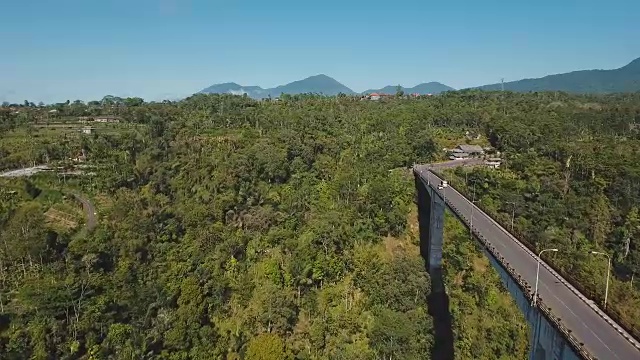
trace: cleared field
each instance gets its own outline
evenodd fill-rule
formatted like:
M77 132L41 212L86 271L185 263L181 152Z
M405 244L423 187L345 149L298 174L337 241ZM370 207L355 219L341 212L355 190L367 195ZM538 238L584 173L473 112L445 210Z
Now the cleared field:
M55 161L73 159L82 154L82 145L95 136L105 136L116 137L143 130L145 125L122 123L94 123L88 124L77 122L75 123L43 123L27 125L3 133L0 137L0 170L6 171L19 168L31 167L36 165L49 164ZM92 130L84 132L85 127Z
M58 210L54 208L51 208L44 214L47 220L47 224L51 226L55 229L61 228L67 231L74 229L79 225L74 215Z
M131 131L145 127L145 125L125 123L117 123L77 122L69 122L65 123L58 123L36 124L30 125L37 133L45 136L48 135L56 135L63 134L68 135L72 134L81 135L81 134L90 135L94 133L105 134L119 134ZM91 133L83 133L84 129L91 129Z

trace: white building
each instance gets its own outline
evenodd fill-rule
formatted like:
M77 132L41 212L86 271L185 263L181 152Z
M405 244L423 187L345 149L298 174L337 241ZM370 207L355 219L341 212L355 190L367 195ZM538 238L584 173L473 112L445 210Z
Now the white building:
M92 134L94 129L93 127L85 127L81 129L81 132L85 134Z
M491 168L492 168L496 169L500 167L501 163L501 159L499 158L490 158L485 161L485 165Z

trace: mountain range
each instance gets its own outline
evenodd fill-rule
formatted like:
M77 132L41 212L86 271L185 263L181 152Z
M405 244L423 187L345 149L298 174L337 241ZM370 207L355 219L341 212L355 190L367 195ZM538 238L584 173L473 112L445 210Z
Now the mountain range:
M631 92L640 91L640 57L620 68L609 70L584 70L546 76L541 78L519 80L510 82L485 85L473 88L484 90L500 90L504 84L504 90L520 92L541 91L564 91L574 93L598 93ZM200 91L200 93L226 93L240 95L244 94L257 99L269 97L277 97L283 94L315 93L331 96L343 93L349 95L359 94L327 75L320 74L272 88L264 89L258 86L244 86L233 82L213 85ZM401 87L405 94L435 94L456 89L438 82L428 82L409 88ZM380 89L370 89L360 94L380 93L395 94L398 86L389 85Z
M244 86L232 82L213 85L200 91L200 93L225 93L239 95L246 94L250 97L258 99L265 98L270 96L274 98L284 94L316 93L330 96L337 95L341 93L349 95L359 94L332 78L324 74L320 74L272 88L264 89L258 86ZM422 83L412 88L402 88L405 93L434 94L455 89L437 82ZM365 91L361 94L379 93L395 94L397 90L397 86L387 86L381 89L374 89Z
M546 76L541 78L527 79L504 83L504 90L519 92L552 91L563 91L573 93L601 93L634 92L640 91L640 58L639 58L620 68L609 70L584 70ZM478 89L487 90L500 90L503 84L497 83L478 87Z
M244 86L234 83L226 83L213 85L199 92L202 93L226 93L238 95L246 94L250 97L259 99L269 97L277 97L284 93L287 94L316 93L331 96L341 93L351 95L356 93L354 91L330 77L323 74L320 74L286 84L271 88L264 89L258 86Z

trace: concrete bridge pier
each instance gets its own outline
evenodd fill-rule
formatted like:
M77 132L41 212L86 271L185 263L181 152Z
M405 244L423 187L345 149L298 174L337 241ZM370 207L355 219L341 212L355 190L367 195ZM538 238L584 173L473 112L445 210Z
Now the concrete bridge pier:
M419 176L416 176L417 201L419 221L420 243L421 254L426 261L427 268L430 275L437 271L441 270L442 264L442 252L444 224L445 204L444 199L437 194L429 187L424 185ZM444 290L440 288L438 291Z
M431 289L427 298L428 312L433 317L434 329L434 345L431 352L432 358L445 360L454 359L454 339L452 327L452 318L449 307L449 299L444 286L442 274L442 252L445 204L443 200L437 196L432 196L431 189L421 183L420 177L416 176L416 181L418 213L421 255L425 261L425 269L429 273L431 282Z

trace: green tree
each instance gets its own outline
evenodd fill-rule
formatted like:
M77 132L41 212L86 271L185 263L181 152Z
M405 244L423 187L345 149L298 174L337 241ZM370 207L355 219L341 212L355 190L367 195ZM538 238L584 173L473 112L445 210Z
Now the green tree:
M258 335L250 340L247 346L247 350L245 355L245 359L250 360L281 360L290 358L285 349L284 343L278 335L269 333L265 333Z

